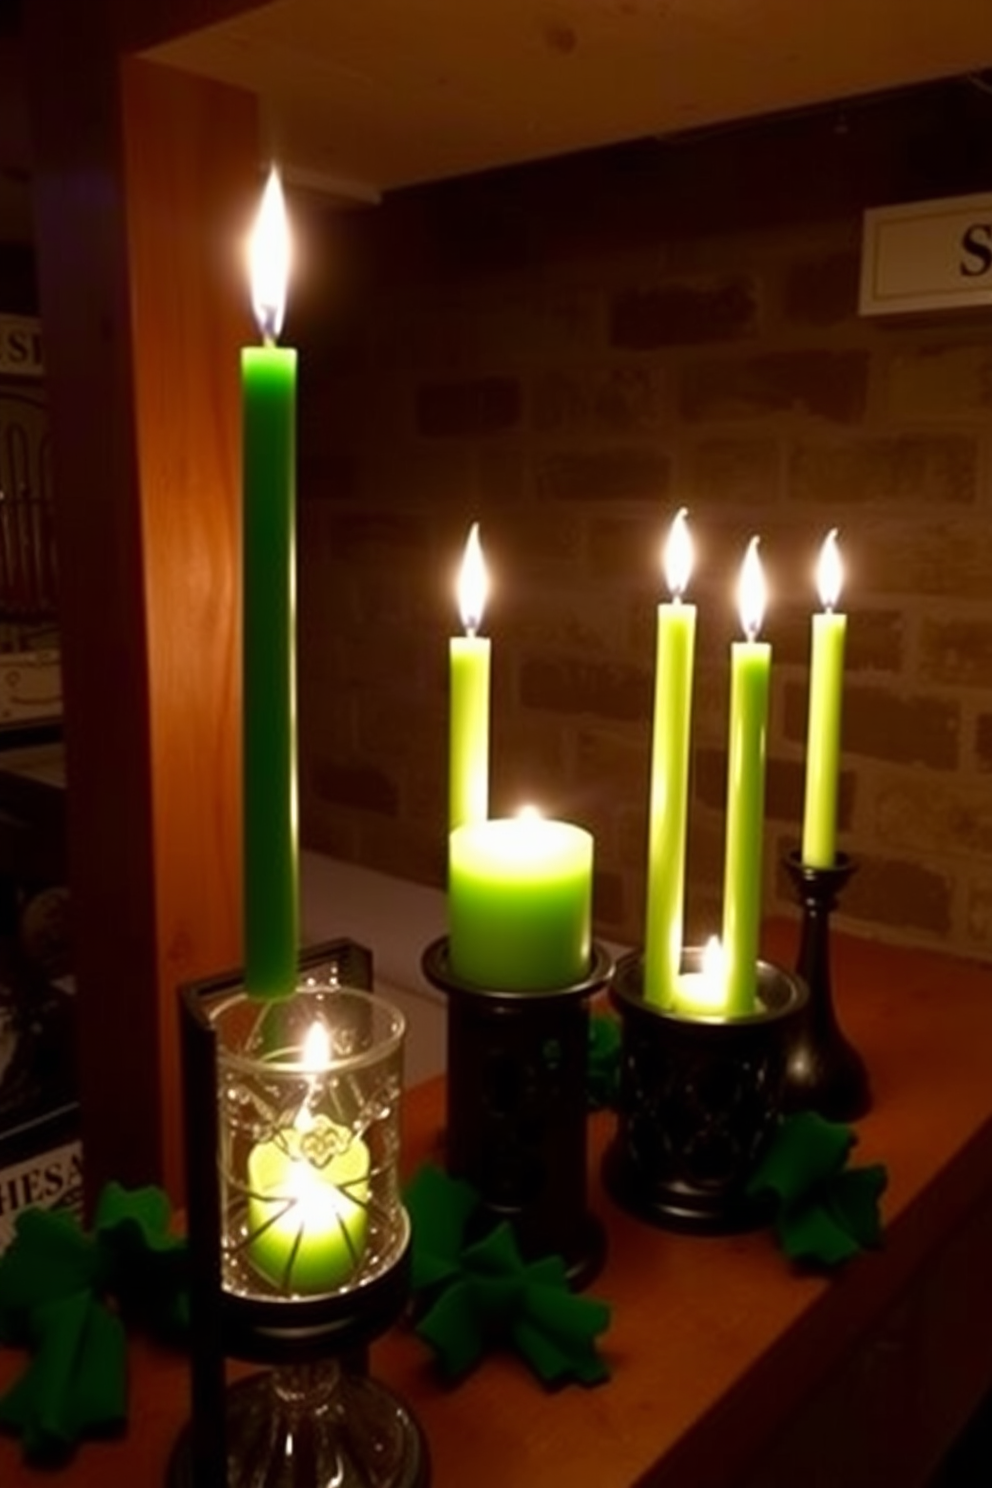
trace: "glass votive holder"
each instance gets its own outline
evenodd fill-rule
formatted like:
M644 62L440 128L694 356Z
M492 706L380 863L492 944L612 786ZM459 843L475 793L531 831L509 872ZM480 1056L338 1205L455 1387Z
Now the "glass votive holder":
M394 1266L408 1244L409 1221L401 1201L398 1172L404 1017L391 1004L365 992L312 980L287 999L261 1003L240 992L222 1001L212 1012L217 1051L218 1153L222 1285L226 1293L249 1299L317 1298L363 1288Z

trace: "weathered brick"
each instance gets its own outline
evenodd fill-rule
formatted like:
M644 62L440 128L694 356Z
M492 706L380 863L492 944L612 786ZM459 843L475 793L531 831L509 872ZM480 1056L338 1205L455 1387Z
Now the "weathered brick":
M624 881L620 873L613 871L595 869L593 881L593 914L596 925L615 931L619 930L625 925L626 909L626 901Z
M507 503L519 501L529 493L529 470L527 458L522 448L502 442L487 442L479 445L474 452L476 467L476 479L481 511L487 512L494 506L498 509ZM467 486L463 492L463 499L471 488Z
M768 821L792 822L798 826L802 821L805 791L805 761L782 760L769 755L766 764L765 795L765 816ZM714 810L726 811L727 755L725 750L705 748L696 750L694 761L694 791L696 799ZM855 792L855 776L851 771L841 770L838 786L838 830L847 830L852 818Z
M390 440L382 440L364 450L356 484L356 495L366 508L394 511L403 505L428 512L436 504L463 505L472 500L476 489L476 451L468 443L454 440L431 443Z
M669 511L660 503L656 514L644 518L632 517L595 518L588 523L588 539L590 555L598 576L639 587L643 585L646 591L645 607L637 613L637 629L653 637L657 604L667 597L663 571L663 555Z
M604 661L591 662L568 658L534 657L523 662L520 673L520 696L522 705L575 716L586 714L596 717L628 721L641 721L648 716L652 689L652 679L649 671L629 665Z
M610 307L609 340L616 347L636 350L737 340L754 335L758 326L758 297L755 281L740 276L725 279L672 282L623 291L613 297Z
M694 445L689 455L685 494L687 503L694 507L705 504L760 505L775 502L781 493L782 463L778 443L767 439L713 439Z
M979 769L986 772L992 771L992 713L980 714L976 721L975 732L975 750Z
M976 500L978 476L978 445L974 437L938 434L877 438L842 444L801 446L794 451L789 462L787 481L790 500L802 503L828 503L832 505L873 502L966 504Z
M595 795L609 797L617 809L646 800L649 787L649 746L650 720L646 719L637 733L596 730L583 727L574 730L575 777L579 792L585 796Z
M838 252L802 260L791 267L786 278L783 303L784 312L788 319L801 324L827 326L854 317L857 311L860 269L860 256L854 252Z
M544 455L537 460L535 474L536 491L539 496L559 500L594 501L663 501L669 488L671 463L665 454L649 446L625 446L586 451L575 451Z
M407 371L472 372L480 367L540 360L558 360L600 349L604 343L603 312L598 295L570 287L550 288L543 285L539 289L514 291L468 303L432 302L422 295L413 304L391 305L376 330L373 353L378 367Z
M992 790L974 791L923 780L917 776L889 783L878 789L874 804L875 826L878 839L885 847L924 856L928 853L939 853L947 856L992 857Z
M358 559L366 560L372 556L377 562L398 562L397 554L423 552L429 547L429 534L426 515L419 513L399 511L396 507L380 505L361 509L335 510L326 524L326 534L328 545L335 560L350 563Z
M992 877L980 874L969 882L966 893L966 933L971 944L977 951L992 955Z
M906 619L901 611L858 608L848 618L844 660L846 673L865 671L898 672L904 663ZM805 606L775 606L769 616L765 632L772 645L776 664L809 665L811 644L811 612L817 606L815 602Z
M863 592L915 594L925 596L951 596L959 600L987 600L992 569L992 537L987 520L941 524L902 519L859 523L857 547L858 583Z
M323 758L312 761L310 768L310 786L316 796L329 803L360 811L368 811L391 817L398 816L398 793L395 783L380 769L362 762L334 760Z
M919 640L919 672L924 680L942 684L980 687L987 690L992 683L992 621L950 619L946 620L926 619L921 624Z
M306 445L301 441L297 470L299 494L301 501L323 500L348 500L354 497L357 489L358 475L355 455L349 452Z
M662 369L645 365L624 365L584 371L548 372L536 378L532 394L531 423L538 432L574 431L619 434L664 428L669 416L668 380Z
M376 871L430 886L443 887L446 877L446 836L443 819L430 823L389 819L369 813L358 821L359 860L363 865Z
M567 814L575 807L574 795L566 781L566 751L562 728L548 725L547 719L536 720L510 708L497 711L494 698L494 711L501 720L499 731L499 746L491 751L491 811L493 815L514 815L525 805L536 805L545 815L560 819L574 819Z
M499 376L464 380L422 384L416 392L416 429L422 436L431 438L487 436L511 430L521 422L523 401L521 385L514 379Z
M917 932L944 938L951 933L954 887L950 878L936 870L911 861L862 855L858 867L845 889L842 904L843 913L857 920L895 928L905 935Z
M933 697L900 694L884 688L858 685L847 689L844 700L843 725L843 746L846 752L903 764L916 764L943 770L953 769L958 765L961 727L960 708L956 703ZM790 683L785 687L784 732L786 737L797 742L804 742L807 725L808 687Z
M864 416L868 377L868 356L860 351L805 350L767 354L742 360L703 361L684 368L680 400L683 416L690 421L747 419L794 413L849 425L858 421Z
M886 409L890 416L901 419L928 419L945 416L958 420L970 414L987 414L992 408L992 345L987 342L952 345L923 345L893 356L886 369Z

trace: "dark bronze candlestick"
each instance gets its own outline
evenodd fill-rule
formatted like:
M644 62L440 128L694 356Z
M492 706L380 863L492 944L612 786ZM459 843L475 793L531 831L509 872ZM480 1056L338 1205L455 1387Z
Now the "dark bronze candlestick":
M542 991L513 991L469 985L450 966L447 937L429 944L421 961L426 978L447 996L447 1084L446 1167L450 1175L468 1181L480 1194L485 1222L511 1220L523 1255L529 1259L559 1253L573 1289L588 1285L600 1269L606 1252L603 1225L587 1208L587 1113L588 1001L609 982L614 963L604 947L594 943L588 977L576 984Z
M784 860L795 893L803 911L801 938L795 971L806 982L810 997L790 1039L787 1069L786 1110L812 1110L831 1120L848 1121L864 1115L871 1105L869 1078L862 1058L846 1038L838 1022L833 1003L830 966L830 915L856 867L852 858L841 852L831 868L805 866L798 851L787 854Z

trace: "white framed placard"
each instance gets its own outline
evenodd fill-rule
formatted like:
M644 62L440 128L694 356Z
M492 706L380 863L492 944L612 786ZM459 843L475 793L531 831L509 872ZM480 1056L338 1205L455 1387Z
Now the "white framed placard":
M992 194L979 194L871 209L864 213L859 311L863 315L922 312L967 307L992 306Z
M0 314L0 376L38 378L42 377L44 372L42 344L41 323L39 318L4 314Z

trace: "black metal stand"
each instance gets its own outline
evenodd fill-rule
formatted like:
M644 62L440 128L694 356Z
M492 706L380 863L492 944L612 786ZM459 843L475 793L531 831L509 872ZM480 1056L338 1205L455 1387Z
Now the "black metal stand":
M326 1442L334 1436L335 1483L354 1488L429 1488L429 1452L419 1424L404 1404L366 1373L368 1344L398 1320L409 1298L409 1242L394 1266L354 1292L308 1298L271 1298L240 1296L224 1289L221 1262L221 1214L217 1168L219 1138L216 1037L209 1008L241 987L241 972L233 972L181 988L180 1015L190 1277L191 1359L191 1417L174 1446L168 1469L168 1488L251 1488L263 1480L268 1488L325 1488ZM371 991L371 953L344 939L315 947L301 956L301 974ZM274 1366L229 1387L225 1376L228 1357Z
M606 1252L603 1226L587 1209L587 1118L588 1000L609 981L614 963L603 947L594 944L589 977L579 983L550 991L507 991L477 987L459 980L449 966L447 937L429 944L421 961L426 978L448 996L446 1165L450 1175L468 1181L480 1194L485 1220L512 1220L521 1251L529 1260L553 1253L563 1256L570 1284L577 1289L589 1284L601 1266Z
M830 966L830 915L857 865L847 854L839 854L832 868L815 868L804 865L798 852L791 852L784 860L796 896L804 911L796 970L809 987L809 1000L789 1039L785 1106L788 1111L812 1110L831 1120L851 1121L865 1114L871 1105L869 1078L863 1060L842 1032L834 1010Z
M753 1228L765 1222L767 1213L747 1194L747 1183L780 1115L788 1031L806 1001L806 989L798 979L768 963L758 962L758 1012L728 1020L689 1016L660 1008L643 1000L643 958L638 952L619 960L610 994L623 1024L617 1131L603 1162L604 1183L616 1202L639 1217L665 1227L702 1234L726 1234ZM683 971L699 970L702 954L700 950L687 950L683 957Z

